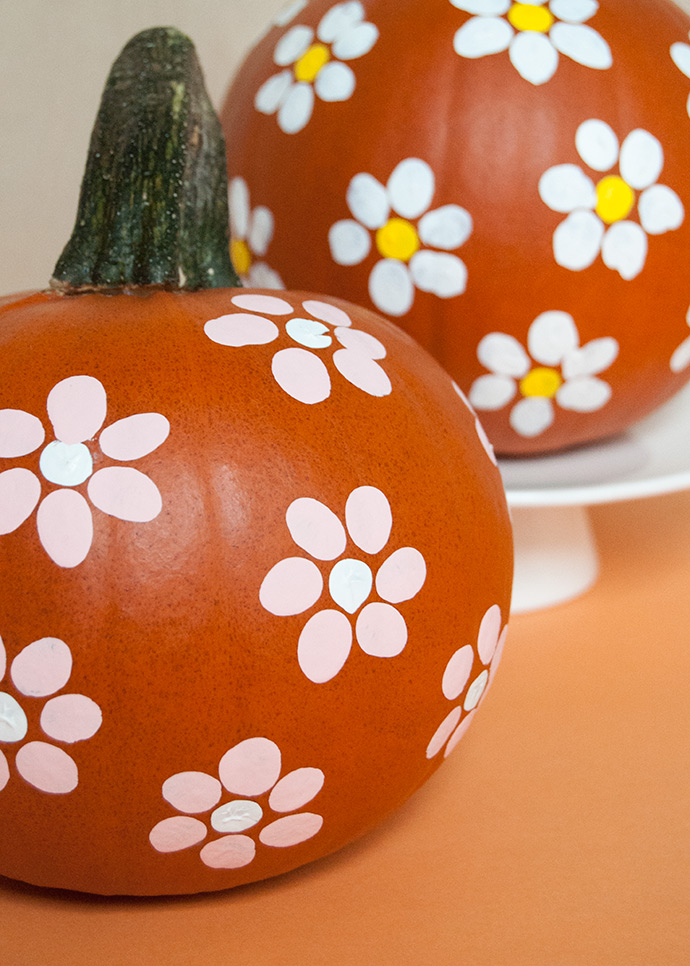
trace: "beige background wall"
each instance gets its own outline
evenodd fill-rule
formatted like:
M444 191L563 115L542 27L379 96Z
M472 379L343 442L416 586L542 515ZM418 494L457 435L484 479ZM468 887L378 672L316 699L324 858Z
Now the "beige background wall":
M107 72L122 46L137 30L156 25L175 25L189 34L197 46L212 99L219 106L230 77L272 16L284 6L285 0L59 0L0 0L0 294L46 285L56 259L71 230L90 132ZM678 4L690 13L690 0L677 0Z

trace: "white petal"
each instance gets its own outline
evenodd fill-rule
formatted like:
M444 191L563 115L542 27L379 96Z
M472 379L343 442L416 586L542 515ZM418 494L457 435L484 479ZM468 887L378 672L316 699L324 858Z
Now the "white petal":
M548 38L543 34L530 31L522 31L515 36L510 45L509 52L510 59L519 74L526 80L535 85L540 85L548 81L556 71L558 64L558 53Z
M612 394L611 387L605 382L595 377L583 376L565 382L558 391L556 395L556 401L563 409L584 413L593 412L603 407L609 400Z
M167 439L170 431L170 423L166 417L158 413L139 413L119 420L107 427L100 435L99 442L102 451L113 459L126 461L138 459L154 451Z
M663 168L664 158L662 146L658 139L644 129L635 129L625 139L621 147L620 156L620 171L623 178L631 187L640 190L648 187L656 182Z
M249 287L269 289L285 289L285 284L279 274L267 264L263 262L255 262L250 266L249 275Z
M99 470L90 478L87 488L89 497L95 506L103 512L122 520L133 522L150 522L158 516L162 508L162 499L156 484L147 476L135 468L114 466Z
M248 236L249 247L254 254L261 257L265 255L273 237L274 229L274 219L271 211L266 206L257 206L252 213L251 218Z
M400 261L393 259L383 259L374 266L370 275L368 285L370 297L378 309L382 312L392 316L399 317L406 314L412 306L414 298L414 287L407 268Z
M484 16L500 16L506 13L511 7L511 0L450 0L452 5L461 10L472 14Z
M272 76L265 81L258 90L255 96L254 105L258 112L269 115L277 111L293 84L293 76L290 70L285 70L280 73Z
M418 228L420 238L426 245L446 250L453 250L464 244L472 233L473 223L471 215L464 209L458 205L450 204L429 212L421 218Z
M326 102L341 102L349 99L354 91L356 84L355 76L349 65L336 61L332 61L324 66L318 73L314 82L315 90L320 99Z
M572 164L562 164L547 169L540 178L538 188L541 199L552 210L563 213L569 213L579 208L595 209L597 202L596 190L592 181L582 170L579 166Z
M372 49L379 37L379 30L373 23L366 22L355 24L337 37L332 48L333 54L344 61L358 58L366 54Z
M587 165L597 171L607 171L617 162L619 154L619 144L617 136L613 130L607 123L597 119L589 119L578 126L575 139L578 152Z
M285 327L288 335L299 344L308 348L326 348L332 344L332 337L326 325L313 319L294 317L287 322Z
M690 365L690 337L687 337L674 352L670 361L670 368L675 373L680 373Z
M514 35L513 29L505 20L495 17L476 16L465 23L454 35L453 46L457 54L466 58L474 59L504 51L508 48Z
M516 383L511 377L491 374L479 377L471 386L469 396L470 402L475 409L485 411L496 411L502 408L516 395Z
M313 39L314 35L312 28L304 25L297 25L286 32L277 43L274 53L274 62L279 66L285 67L296 62L309 47Z
M421 250L414 255L410 262L410 274L415 284L421 291L430 292L441 298L452 298L463 293L467 284L467 269L463 261L451 253Z
M604 337L590 341L584 346L572 352L564 359L562 367L563 375L566 380L585 375L594 375L600 373L609 367L617 358L619 351L618 341L610 337Z
M599 5L595 0L551 0L549 7L551 11L558 19L572 23L582 23L590 18L597 12Z
M521 399L513 408L510 415L510 426L520 435L527 438L534 438L546 430L553 423L553 406L550 399L535 396Z
M247 239L249 228L250 205L248 185L242 177L236 177L231 180L229 187L229 208L231 232L234 238L243 240Z
M383 226L387 221L390 211L388 199L384 186L371 175L367 173L361 173L354 176L349 183L346 196L347 204L354 218L370 229L377 229Z
M368 565L361 560L348 558L343 558L336 563L331 570L329 577L329 591L334 602L349 614L354 614L368 598L371 592L373 584L373 575Z
M357 0L349 0L349 2L338 3L331 7L320 21L317 30L318 39L328 44L333 43L339 36L364 19L365 13L362 3Z
M510 335L502 333L490 333L481 339L477 349L477 357L484 366L495 374L520 378L526 375L530 368L530 360L524 349L517 339Z
M544 365L549 366L555 366L560 365L566 355L571 352L579 346L579 335L573 319L569 314L561 311L548 311L539 315L531 325L528 335L528 348L533 358Z
M297 133L305 127L312 115L314 100L314 91L311 85L307 83L296 83L291 88L278 112L278 124L283 132L289 134Z
M432 170L426 162L417 158L407 158L398 164L393 171L386 185L393 209L404 218L416 218L428 209L434 194L435 186L435 178Z
M278 26L285 26L293 19L307 6L308 0L293 0L293 2L289 3L273 17L273 25Z
M587 25L562 23L555 23L551 29L549 36L556 49L576 62L590 68L602 70L610 68L613 62L611 51L608 44L597 31Z
M598 256L604 235L604 226L600 219L592 212L579 210L572 213L558 226L554 233L553 240L553 247L555 259L558 264L573 271L580 271L590 266Z
M605 234L602 245L602 258L607 267L618 271L622 278L630 280L636 277L642 270L645 264L648 245L646 233L637 223L626 221L621 221L612 225Z
M371 246L371 237L368 231L359 223L350 219L336 222L329 230L329 245L333 259L337 264L349 266L361 263L369 253Z
M642 192L638 204L639 216L643 227L647 233L655 235L679 228L684 219L684 207L678 195L671 189L664 185L656 184Z
M677 42L671 45L670 52L672 58L677 67L681 70L684 75L690 78L690 44Z

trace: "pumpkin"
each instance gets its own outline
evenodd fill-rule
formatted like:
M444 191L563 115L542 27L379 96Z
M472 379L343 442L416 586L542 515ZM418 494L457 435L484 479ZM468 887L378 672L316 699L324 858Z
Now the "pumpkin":
M499 455L530 455L594 441L620 432L669 398L690 376L689 320L690 190L690 18L668 0L558 0L524 3L505 0L313 0L289 6L248 56L230 88L221 118L227 132L233 242L247 277L261 276L270 284L320 288L379 311L405 329L434 354L469 397Z
M511 535L502 485L490 445L462 394L441 367L399 328L343 300L302 291L276 292L239 287L228 254L227 180L221 126L208 101L190 40L171 28L155 28L130 40L112 69L94 131L73 236L58 262L51 290L7 297L0 308L3 375L0 394L0 873L35 884L106 894L170 894L217 890L273 876L332 852L364 833L420 787L466 731L491 681L505 640L512 572Z

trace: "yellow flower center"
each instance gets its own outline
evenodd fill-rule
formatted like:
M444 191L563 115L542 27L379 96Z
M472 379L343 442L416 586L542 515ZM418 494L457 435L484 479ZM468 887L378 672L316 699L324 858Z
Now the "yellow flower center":
M507 15L509 21L516 30L521 31L548 32L556 19L545 6L526 3L514 3Z
M330 51L328 47L322 44L313 44L308 49L294 64L294 70L295 76L298 81L312 83L319 72L331 58Z
M557 370L549 367L537 367L527 374L520 382L519 386L521 394L526 397L540 397L553 398L563 383L563 379Z
M607 176L600 181L596 187L597 203L595 211L607 225L624 219L630 212L635 202L635 194L632 188L619 176Z
M252 261L252 256L248 245L245 240L237 239L233 239L230 244L230 254L232 263L238 275L245 276L249 271Z
M376 244L381 255L386 258L392 258L407 262L420 247L420 241L415 227L408 221L398 217L390 218L386 224L376 231Z

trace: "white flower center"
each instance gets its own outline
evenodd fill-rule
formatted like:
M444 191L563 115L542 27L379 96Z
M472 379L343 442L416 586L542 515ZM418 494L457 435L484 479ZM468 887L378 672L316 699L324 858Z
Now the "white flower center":
M211 826L220 833L235 833L244 831L256 825L263 816L263 811L260 805L256 802L248 800L234 800L215 809L211 816Z
M286 332L296 342L308 348L325 348L331 345L332 339L327 326L320 322L309 319L296 317L289 320L286 324Z
M366 563L356 559L346 558L337 562L330 573L329 582L329 590L333 600L348 613L353 614L365 601L371 592L373 584L373 575Z
M28 729L28 724L26 716L22 708L12 696L4 692L0 692L0 741L9 742L17 742L24 738Z
M68 444L55 440L47 445L41 454L39 463L41 471L46 479L53 483L63 486L76 486L84 482L93 473L93 461L90 451L84 443Z

